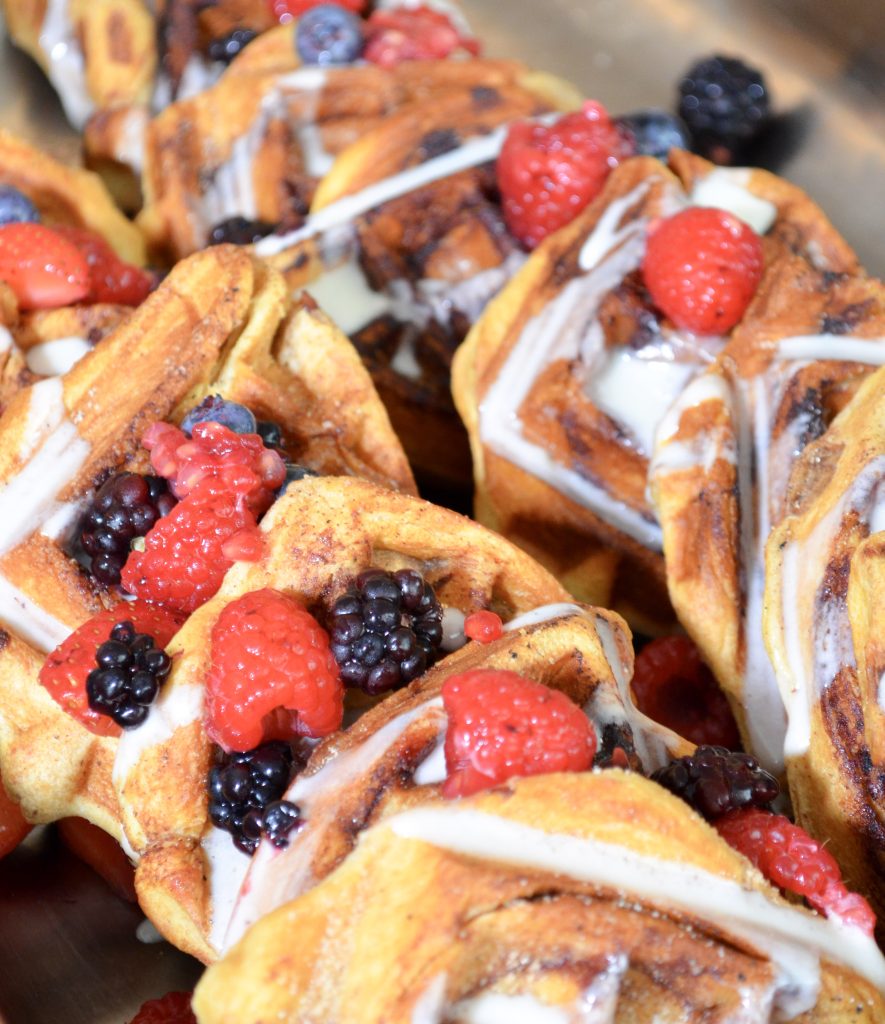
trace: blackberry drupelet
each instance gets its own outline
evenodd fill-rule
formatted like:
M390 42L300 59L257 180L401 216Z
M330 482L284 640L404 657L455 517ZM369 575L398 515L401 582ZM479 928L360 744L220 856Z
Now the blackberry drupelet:
M208 45L207 54L210 60L228 64L258 35L254 30L246 28L237 28L225 36L211 40Z
M680 82L678 113L690 130L694 150L717 163L731 163L753 139L770 116L770 100L765 81L761 73L740 60L716 55L698 62L690 68Z
M143 476L133 473L122 473L111 478L99 489L81 522L76 540L81 548L90 558L89 572L99 582L109 586L119 583L122 569L129 555L132 540L146 535L156 522L171 511L177 502L163 478L151 475Z
M288 845L288 835L300 822L299 808L294 804L281 799L293 775L304 766L304 761L295 758L289 745L281 741L272 741L247 751L227 754L211 769L208 782L210 818L216 826L230 833L237 847L247 854L254 853L262 836L266 836L277 848Z
M761 767L755 758L745 753L730 751L723 747L699 746L694 754L677 759L653 774L652 779L684 800L708 820L713 820L731 811L751 807L767 809L779 792L779 785L776 779Z
M403 686L423 673L436 659L442 640L442 609L432 588L416 570L406 569L391 573L378 569L370 569L360 574L350 592L336 601L331 610L328 623L332 650L346 685L360 688L369 694L376 695Z
M131 621L123 621L113 627L109 639L100 645L95 653L97 666L87 677L86 688L89 705L92 710L108 715L122 728L134 728L144 721L151 705L158 695L160 684L170 672L171 660L165 651L158 649L151 635L137 633Z
M689 134L686 125L677 117L662 110L648 109L627 114L616 119L616 124L629 134L637 154L651 156L666 162L671 148L689 149L690 145Z

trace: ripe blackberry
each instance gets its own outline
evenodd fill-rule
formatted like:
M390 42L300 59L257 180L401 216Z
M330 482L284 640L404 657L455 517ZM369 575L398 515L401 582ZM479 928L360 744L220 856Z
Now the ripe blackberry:
M86 691L91 710L108 715L122 728L133 728L141 724L147 716L149 708L158 695L160 684L170 672L171 660L164 650L157 649L153 636L137 633L131 621L122 621L113 627L109 639L98 647L95 658L98 667L89 672L86 682Z
M731 163L757 134L770 116L770 100L763 74L740 60L717 55L698 62L691 67L680 82L678 113L690 131L695 151L717 163Z
M250 855L254 852L263 834L278 848L288 845L288 835L300 822L299 808L294 804L281 799L293 775L304 766L304 761L295 758L289 745L281 741L272 741L247 751L222 755L221 760L211 769L208 782L210 818L215 825L231 834L237 847Z
M208 45L207 54L210 60L228 64L258 35L254 30L247 28L237 28L225 36L211 40Z
M653 109L645 109L616 118L615 123L631 137L636 154L652 156L666 162L671 148L689 149L690 145L688 130L680 119L664 111Z
M779 794L779 785L776 779L761 767L756 759L748 754L730 751L723 747L699 746L694 754L677 759L653 774L652 779L683 799L706 818L712 820L732 811L747 807L766 808Z
M273 223L256 219L248 219L238 215L223 220L212 227L209 234L209 245L215 245L228 243L239 245L254 244L273 232L277 226Z
M121 572L129 554L132 540L146 535L158 520L169 513L176 504L176 499L169 493L166 481L160 477L151 475L143 476L133 473L122 473L111 478L99 489L81 522L77 539L79 546L90 558L89 572L98 581L106 586L120 583Z
M403 686L423 673L436 658L442 642L442 609L432 588L416 570L406 569L391 573L375 568L358 575L354 588L334 603L329 616L331 647L346 685L358 687L372 696Z

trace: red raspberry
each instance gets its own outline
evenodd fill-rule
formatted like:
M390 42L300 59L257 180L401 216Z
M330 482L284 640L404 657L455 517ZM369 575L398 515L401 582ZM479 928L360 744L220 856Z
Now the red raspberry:
M649 236L642 271L645 283L656 306L680 328L703 334L725 334L740 321L755 293L762 275L763 255L760 238L746 223L726 211L710 208L689 208L659 223Z
M328 3L330 0L268 0L268 4L272 18L282 23L287 23L299 17L308 10L321 4ZM360 14L365 8L367 0L335 0L336 5Z
M591 765L597 746L595 731L583 712L562 693L505 670L476 669L450 677L443 685L442 696L448 719L445 747L447 776L442 793L447 797L466 796L501 783L512 777L566 771L583 771Z
M297 736L323 737L341 727L343 711L343 688L327 635L314 618L296 601L270 588L246 594L226 606L218 617L211 634L211 665L206 684L207 731L212 739L226 750L247 751L266 739Z
M697 745L708 745L737 749L740 744L740 736L728 702L719 688L711 671L702 661L698 649L688 637L675 636L656 639L645 645L636 658L632 687L638 707L649 717L673 730Z
M568 114L550 125L520 121L510 128L498 159L497 174L502 197L505 220L510 231L527 247L534 248L546 237L574 219L601 190L610 171L633 152L630 142L610 119L602 105L588 100L581 111Z
M216 494L199 490L176 505L172 511L158 521L145 537L143 550L131 551L121 574L121 583L127 591L137 596L183 613L190 613L214 596L234 559L257 560L261 553L261 538L253 513L233 494Z
M59 226L55 230L73 244L85 259L89 268L90 290L85 300L92 303L110 303L132 306L140 305L153 288L155 278L145 270L122 261L103 237L91 231L69 226Z
M461 49L475 56L480 50L478 40L463 36L445 14L421 5L414 8L397 8L390 10L375 10L368 19L366 27L366 43L363 54L365 60L390 68L404 61L442 59Z
M504 633L502 620L496 613L489 611L478 611L467 616L464 623L464 633L470 639L480 643L490 643L500 638Z
M875 915L866 900L858 894L849 892L842 879L840 868L831 854L806 832L783 816L756 809L733 811L716 821L715 826L725 840L746 857L772 882L783 889L805 897L810 905L826 915L834 915L872 935L875 925Z
M86 691L86 679L90 671L96 667L95 655L98 647L109 639L113 625L123 621L132 621L136 632L148 634L153 637L157 647L162 648L167 645L178 630L183 620L181 616L162 608L136 601L123 602L94 616L78 628L48 656L39 674L39 681L59 705L93 733L102 736L119 736L122 729L108 716L94 711L89 707Z
M153 423L144 434L142 443L151 453L151 463L156 472L168 480L173 494L181 500L198 490L204 495L227 496L244 504L257 517L271 505L274 493L285 480L286 472L284 460L277 451L267 448L258 434L238 434L221 424L209 421L197 423L190 439L177 427L161 422Z
M89 267L83 256L73 244L56 231L41 224L26 222L17 222L0 226L0 281L5 281L15 294L21 309L39 309L63 307L83 300L87 297L90 287Z
M151 1000L144 1003L136 1015L128 1024L197 1024L195 1016L191 1008L192 992L172 992L160 998Z
M32 828L31 824L25 819L18 804L9 797L0 778L0 860L16 848Z

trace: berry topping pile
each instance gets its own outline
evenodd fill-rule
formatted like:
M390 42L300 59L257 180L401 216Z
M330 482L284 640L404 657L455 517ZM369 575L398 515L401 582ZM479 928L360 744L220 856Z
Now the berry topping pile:
M670 149L675 148L687 149L691 147L687 128L680 118L661 110L649 109L622 116L616 119L616 123L630 139L635 153L654 157L666 163Z
M349 686L358 687L373 696L405 685L420 675L436 660L442 641L442 609L432 588L416 570L405 569L392 573L379 569L370 569L358 575L354 588L335 602L329 614L329 628L334 656L340 667L342 680Z
M91 303L107 303L131 306L140 305L147 297L154 285L154 277L144 270L121 260L107 242L100 236L88 230L67 226L56 226L55 231L72 244L85 259L89 270L90 289L84 301Z
M770 118L770 100L765 81L761 73L738 59L714 55L697 63L688 70L680 83L678 112L690 131L694 150L718 164L734 163Z
M94 711L108 715L122 728L133 728L141 724L147 716L149 708L158 695L160 684L167 676L171 667L171 658L162 650L157 648L153 636L137 632L131 621L125 620L114 625L109 639L98 647L95 657L97 667L87 676L86 689L89 706Z
M704 335L725 334L741 320L755 293L762 276L763 254L759 237L744 221L723 210L696 207L684 210L660 222L650 235L642 268L643 278L654 303L680 328Z
M154 475L143 476L133 473L122 473L111 478L98 490L81 522L76 540L85 553L90 556L90 573L99 582L108 586L120 583L120 574L129 554L132 540L146 535L159 519L169 513L177 501L170 493L165 480Z
M0 227L0 279L9 285L23 310L61 307L85 300L90 290L90 273L87 261L76 246L52 229L38 223L8 223Z
M206 683L206 715L208 736L226 750L248 751L267 739L285 739L300 735L320 738L340 728L343 712L343 691L337 665L329 648L329 637L313 617L296 601L270 588L248 593L226 605L213 626L211 637L211 664Z
M871 935L875 926L875 915L866 900L860 895L850 892L845 885L837 862L827 850L801 828L782 816L755 809L734 811L716 821L715 827L729 844L749 859L770 881L789 892L804 896L810 905L828 916L833 915Z
M546 237L574 219L601 190L611 170L632 153L629 136L618 128L600 104L588 100L581 111L567 114L552 124L518 122L510 128L498 159L497 172L506 223L511 232L527 247L534 248Z
M299 56L304 64L325 66L347 64L356 60L362 54L364 41L362 20L350 10L337 4L322 4L313 7L300 17L296 25L295 44Z
M702 661L697 647L686 637L673 636L654 640L644 646L637 656L631 685L638 707L647 715L698 745L707 744L731 749L740 746L740 737L732 712L711 671Z
M364 58L387 69L405 61L443 59L459 51L478 56L481 47L476 39L464 36L444 13L424 6L410 8L402 7L389 10L375 10L367 21Z
M502 620L496 613L483 610L471 614L466 617L464 623L464 633L466 637L480 643L490 643L500 638L504 633Z
M96 655L101 646L110 639L113 629L118 623L127 622L137 631L152 638L157 648L165 648L180 627L181 619L167 610L137 601L119 605L100 612L77 629L47 657L39 676L40 682L61 707L97 735L114 736L119 734L120 726L106 714L90 708L87 693L87 678L96 666Z
M502 783L514 777L565 771L583 771L591 766L597 748L597 739L592 725L582 711L562 693L508 671L477 669L450 677L442 687L443 702L448 718L445 746L447 777L442 790L446 797L466 796Z
M191 1008L192 992L170 992L160 998L146 1001L129 1024L197 1024L195 1016Z
M36 223L40 221L40 214L30 199L17 189L11 186L0 186L0 226L7 224L27 222Z
M209 815L215 825L231 834L237 847L250 855L255 851L262 836L266 836L275 846L284 847L288 842L287 836L300 821L297 805L281 799L293 775L303 767L303 763L295 764L289 744L282 741L272 741L245 752L234 752L222 756L209 774Z
M712 820L732 811L748 807L767 808L779 793L779 785L776 779L761 767L756 759L750 755L713 746L699 746L693 755L681 757L652 775L652 779L683 799L708 820Z

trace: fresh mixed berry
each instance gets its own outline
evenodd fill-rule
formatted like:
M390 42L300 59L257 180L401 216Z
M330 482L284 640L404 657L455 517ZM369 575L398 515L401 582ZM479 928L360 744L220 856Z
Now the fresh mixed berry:
M446 14L426 6L404 7L389 9L375 9L369 18L366 27L365 60L389 68L405 61L443 59L460 51L475 57L481 51L477 39L462 34Z
M310 468L291 462L287 460L285 467L285 478L283 483L277 492L277 496L281 496L288 488L293 483L305 479L318 477L320 474Z
M470 613L464 620L464 633L466 637L480 643L490 643L500 638L504 633L502 620L496 613L486 610Z
M90 289L84 301L91 303L107 303L131 306L138 306L145 300L154 286L154 277L146 271L120 259L105 239L92 231L69 226L58 226L54 230L72 244L86 260L89 272Z
M748 807L767 808L779 793L779 784L773 776L762 768L753 756L714 746L699 746L693 754L676 759L652 775L653 780L683 799L708 820L713 820L732 811Z
M295 600L270 588L245 594L225 606L211 631L211 663L206 683L206 720L209 737L225 750L249 750L270 739L287 739L297 736L323 737L340 727L343 713L343 691L337 665L329 647L329 637L316 620Z
M325 4L327 0L268 0L272 16L282 24L299 18L312 8ZM366 6L368 0L339 0L338 5L356 13L361 13Z
M477 668L451 677L443 684L442 697L448 721L444 746L447 774L442 793L448 797L465 796L502 783L513 777L565 771L584 771L592 765L598 740L592 725L581 709L562 693L508 671Z
M209 396L187 413L181 424L181 431L188 437L192 436L193 428L199 423L213 422L221 424L237 434L258 434L256 418L250 410L241 404L227 400L216 394ZM262 437L262 442L267 446L266 440Z
M137 633L148 634L157 648L165 648L180 627L182 618L160 607L136 601L121 603L94 616L76 630L48 656L39 674L40 682L59 705L93 733L105 736L119 736L120 726L108 714L97 711L91 707L87 693L87 678L96 667L96 653L111 637L113 629L119 623L128 622Z
M527 247L534 248L546 237L574 219L601 190L611 170L632 152L629 136L614 123L600 104L588 100L581 111L567 114L550 125L534 122L520 122L511 126L497 162L497 175L502 197L505 220L510 231Z
M197 1024L195 1016L191 1008L192 992L171 992L159 998L146 1001L129 1024Z
M0 279L10 286L22 310L56 308L85 300L91 288L89 265L83 255L75 245L56 231L39 223L6 223L0 227Z
M642 267L643 279L654 303L677 327L704 335L725 334L741 320L756 291L762 276L763 252L759 236L743 221L729 212L713 208L691 207L660 222L650 234Z
M109 716L123 728L133 728L142 724L159 692L160 685L168 675L171 667L171 660L164 650L157 647L154 638L147 633L137 633L131 621L125 620L114 625L108 640L99 646L95 655L96 667L87 676L86 689L89 706L92 710Z
M634 150L637 154L651 156L666 162L670 150L674 148L690 149L690 137L686 126L681 119L665 111L654 109L648 109L621 116L615 122L630 139Z
M740 737L732 712L711 671L703 662L695 644L686 636L658 638L645 645L637 656L631 685L638 707L647 715L698 745L707 744L731 749L740 746Z
M432 588L415 569L403 569L392 573L374 567L360 574L351 590L335 602L329 614L328 622L333 652L346 685L359 688L371 695L383 693L405 685L422 674L436 659L442 643L442 608Z
M122 473L111 478L97 491L78 528L76 543L89 557L89 571L98 582L109 586L120 583L122 569L129 555L133 539L145 536L160 518L168 514L177 502L169 492L166 481L159 476Z
M40 215L36 207L30 199L20 191L12 186L0 186L0 226L13 223L39 223Z
M271 741L248 751L223 754L209 774L209 817L215 825L231 834L237 847L251 855L264 835L277 847L287 846L289 833L300 823L299 810L294 803L282 799L292 777L304 766L304 762L295 762L290 744L282 741Z
M207 49L207 56L213 61L228 64L258 35L254 30L239 26L229 33L221 37L213 39L209 42Z
M823 845L785 817L757 809L745 809L733 812L717 820L714 826L730 845L745 856L773 883L788 892L803 896L811 906L828 916L835 916L845 923L856 926L869 935L873 934L876 918L868 902L861 896L847 889L836 861Z
M240 215L236 215L219 222L212 227L209 233L209 245L217 245L227 243L242 245L254 244L271 233L276 229L276 225L270 222L257 219L248 219Z
M356 60L364 52L363 21L350 10L338 4L325 3L311 8L298 19L295 32L295 45L299 56L304 64L325 66L347 64Z
M738 59L717 55L697 62L686 73L680 82L678 112L691 133L693 150L717 163L730 164L741 155L770 117L770 98L763 74Z

